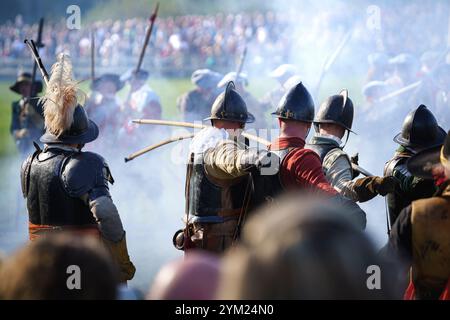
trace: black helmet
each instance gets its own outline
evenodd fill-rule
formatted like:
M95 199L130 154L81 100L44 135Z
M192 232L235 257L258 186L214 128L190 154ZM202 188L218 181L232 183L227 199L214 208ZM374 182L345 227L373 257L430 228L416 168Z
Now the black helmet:
M247 107L245 102L239 93L235 89L234 82L230 81L227 86L225 92L221 93L216 99L213 104L211 110L211 116L203 120L225 120L246 123L250 123L255 120L253 115L247 111Z
M438 124L436 119L433 114L429 111L425 105L420 105L419 107L409 113L404 120L402 128L402 132L398 134L394 137L394 141L403 146L415 149L422 149L442 144L446 136L445 132Z
M301 121L308 122L313 122L314 114L314 102L311 95L301 82L293 87L284 95L280 101L276 111L271 114L275 115L279 118L284 119Z
M99 134L99 130L97 125L93 121L89 119L84 109L81 105L77 105L74 111L73 116L73 121L70 129L65 131L59 136L53 134L47 130L45 134L41 136L40 141L44 143L50 144L54 143L73 144L84 144L93 141L97 138Z
M338 95L334 95L329 97L322 103L316 116L314 120L314 124L329 123L337 124L352 132L352 125L354 113L354 109L352 100L348 96L348 92L345 88Z

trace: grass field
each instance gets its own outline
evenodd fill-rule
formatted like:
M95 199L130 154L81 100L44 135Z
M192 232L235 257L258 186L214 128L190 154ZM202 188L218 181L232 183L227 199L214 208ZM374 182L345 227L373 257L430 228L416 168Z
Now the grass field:
M151 79L149 82L150 86L156 91L162 100L163 112L163 117L167 119L177 119L179 115L176 106L176 98L193 87L189 79ZM0 157L6 156L15 152L15 146L9 132L9 128L11 119L11 102L20 98L19 96L9 90L10 82L2 81L0 83ZM334 94L344 87L348 88L353 95L353 100L356 102L360 101L360 82L359 77L354 77L347 79L339 79L329 76L324 81L319 96L320 100L329 94ZM275 86L276 82L272 79L260 78L251 79L249 90L255 97L260 98L269 90ZM89 92L89 83L83 83L82 88L85 92ZM119 95L122 97L126 96L128 88L124 88Z

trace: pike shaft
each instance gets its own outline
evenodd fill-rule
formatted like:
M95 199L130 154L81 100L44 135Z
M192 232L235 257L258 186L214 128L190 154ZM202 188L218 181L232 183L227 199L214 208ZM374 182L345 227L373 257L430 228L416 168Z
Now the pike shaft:
M135 71L137 74L140 70L143 62L143 57L144 59L146 49L149 42L149 41L153 28L157 15L159 8L159 2L158 2L150 18L151 23L149 28L147 31L145 39L144 44L141 51L140 56L137 67Z
M163 120L143 119L136 119L138 120L134 120L131 122L138 124L144 124L157 125L172 126L181 127L192 128L201 129L207 127L206 125L192 123L188 122L168 121ZM270 141L251 134L247 133L244 132L242 135L247 138L254 141L262 144L266 146L270 145Z

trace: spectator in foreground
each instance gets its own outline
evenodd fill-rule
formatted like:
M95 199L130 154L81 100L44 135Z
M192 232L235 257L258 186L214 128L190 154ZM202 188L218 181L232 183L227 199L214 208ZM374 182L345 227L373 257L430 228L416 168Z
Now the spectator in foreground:
M169 263L160 270L155 279L147 298L153 300L211 300L215 299L216 292L219 278L219 258L212 254L202 251L191 252L184 257Z
M4 262L0 270L0 299L13 300L111 300L116 299L117 288L119 281L118 273L109 255L96 239L88 237L73 237L60 235L49 235L29 244ZM80 272L79 286L77 286L77 268ZM69 289L72 285L75 289Z
M244 229L241 245L230 251L224 259L219 290L219 299L376 299L393 298L391 287L392 281L387 281L388 275L376 255L374 247L365 235L349 222L342 210L320 201L302 198L297 193L296 198L282 198L274 205L257 214L248 223ZM369 278L374 272L370 266L380 266L381 276L378 280ZM368 284L382 288L370 290Z

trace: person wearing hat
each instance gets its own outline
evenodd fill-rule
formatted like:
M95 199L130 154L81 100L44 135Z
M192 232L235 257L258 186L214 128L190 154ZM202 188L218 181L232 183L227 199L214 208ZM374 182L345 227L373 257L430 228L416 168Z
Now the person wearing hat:
M266 110L255 97L248 91L246 89L249 83L247 74L241 72L237 78L236 72L230 72L224 76L217 86L219 89L224 90L225 86L231 81L235 82L236 89L245 101L249 111L255 117L255 121L250 125L250 127L257 130L260 129L267 129L266 113L267 109Z
M392 228L387 245L382 249L382 253L392 259L402 261L405 270L409 269L409 285L405 292L404 299L435 299L450 300L450 130L441 144L417 153L408 160L407 167L411 174L422 179L433 181L437 188L437 192L430 198L416 200L402 210Z
M119 117L121 103L116 95L124 86L124 82L120 80L119 75L107 73L93 80L91 84L92 93L86 104L86 109L90 118L97 123L103 142L108 142L108 145L114 145L116 134L123 121L122 117Z
M394 157L385 164L384 171L384 177L392 176L398 179L400 183L398 184L394 193L389 193L386 198L389 222L389 228L394 224L401 210L411 204L414 200L431 197L436 190L433 180L420 178L416 176L409 171L406 165L409 158L421 150L434 146L442 144L445 137L445 131L438 124L437 120L428 108L424 105L421 105L409 113L404 120L401 132L396 135L393 140L400 145L396 151Z
M21 95L21 99L12 103L12 113L10 131L14 139L19 152L22 157L26 157L32 151L33 145L33 141L37 141L44 131L44 125L42 105L35 96L42 91L42 81L35 81L33 91L32 88L32 76L30 73L22 72L19 75L15 83L10 88L11 91ZM29 101L28 101L29 97L33 98Z
M161 119L162 113L162 109L159 96L153 91L147 83L149 76L149 72L144 70L139 70L139 72L129 72L126 77L121 77L121 80L130 83L130 88L129 95L124 106L124 112L129 115L134 119L144 118L157 119Z
M324 174L320 156L314 151L305 147L305 141L307 137L314 119L314 103L312 97L301 81L296 86L292 87L282 98L275 112L271 113L278 118L280 133L279 137L273 141L269 148L270 151L278 156L280 162L278 175L279 187L284 190L303 190L321 194L328 198L332 198L346 207L348 212L352 219L360 228L364 229L366 225L366 219L365 214L356 203L340 195L327 180Z
M264 109L271 109L275 108L282 97L286 92L289 88L285 86L285 84L289 78L293 77L297 73L297 69L294 65L288 64L282 64L272 71L270 72L269 77L276 80L279 85L275 88L266 94L261 101L261 103L264 107Z
M106 161L96 153L82 151L84 145L97 139L100 130L95 122L89 119L84 109L79 103L80 92L72 76L72 67L70 59L66 54L60 54L52 68L52 73L43 99L46 133L39 139L44 145L43 150L35 143L36 151L24 161L21 171L21 181L23 194L26 199L29 218L29 238L33 241L48 233L62 232L73 233L80 236L94 236L102 240L118 264L122 281L130 280L134 276L135 269L128 255L124 229L117 209L112 200L109 190L109 184L114 182Z
M155 93L147 83L149 76L149 72L141 69L137 72L131 70L121 77L121 81L129 83L130 87L130 90L127 98L121 109L122 117L124 119L120 132L121 137L125 139L124 143L128 146L135 144L140 144L143 138L142 131L135 131L137 125L132 123L131 120L136 119L161 119L162 115L162 109L159 96Z
M253 115L247 111L246 103L236 89L232 81L227 86L225 91L218 96L212 106L210 116L204 120L211 120L212 127L205 128L195 135L191 143L186 179L186 206L185 229L177 231L174 237L174 245L178 249L187 251L194 248L201 249L217 253L221 253L236 242L240 228L240 222L248 212L252 189L252 180L249 170L261 155L254 149L247 149L241 133L247 123L254 121Z
M221 74L208 69L198 69L192 73L191 82L197 87L177 98L177 106L182 115L183 120L190 122L198 121L205 118L209 115L211 107L215 99L218 95L217 84L222 78Z
M347 141L351 131L352 127L354 112L353 102L348 96L348 92L345 88L339 94L328 97L321 105L313 123L316 130L315 134L306 148L315 151L320 157L325 176L330 183L339 193L352 200L362 202L370 200L379 194L383 196L394 191L397 180L393 176L383 177L373 176L360 178L356 180L352 179L357 175L352 168L351 159L343 149L346 143L342 142L343 137L347 134Z

